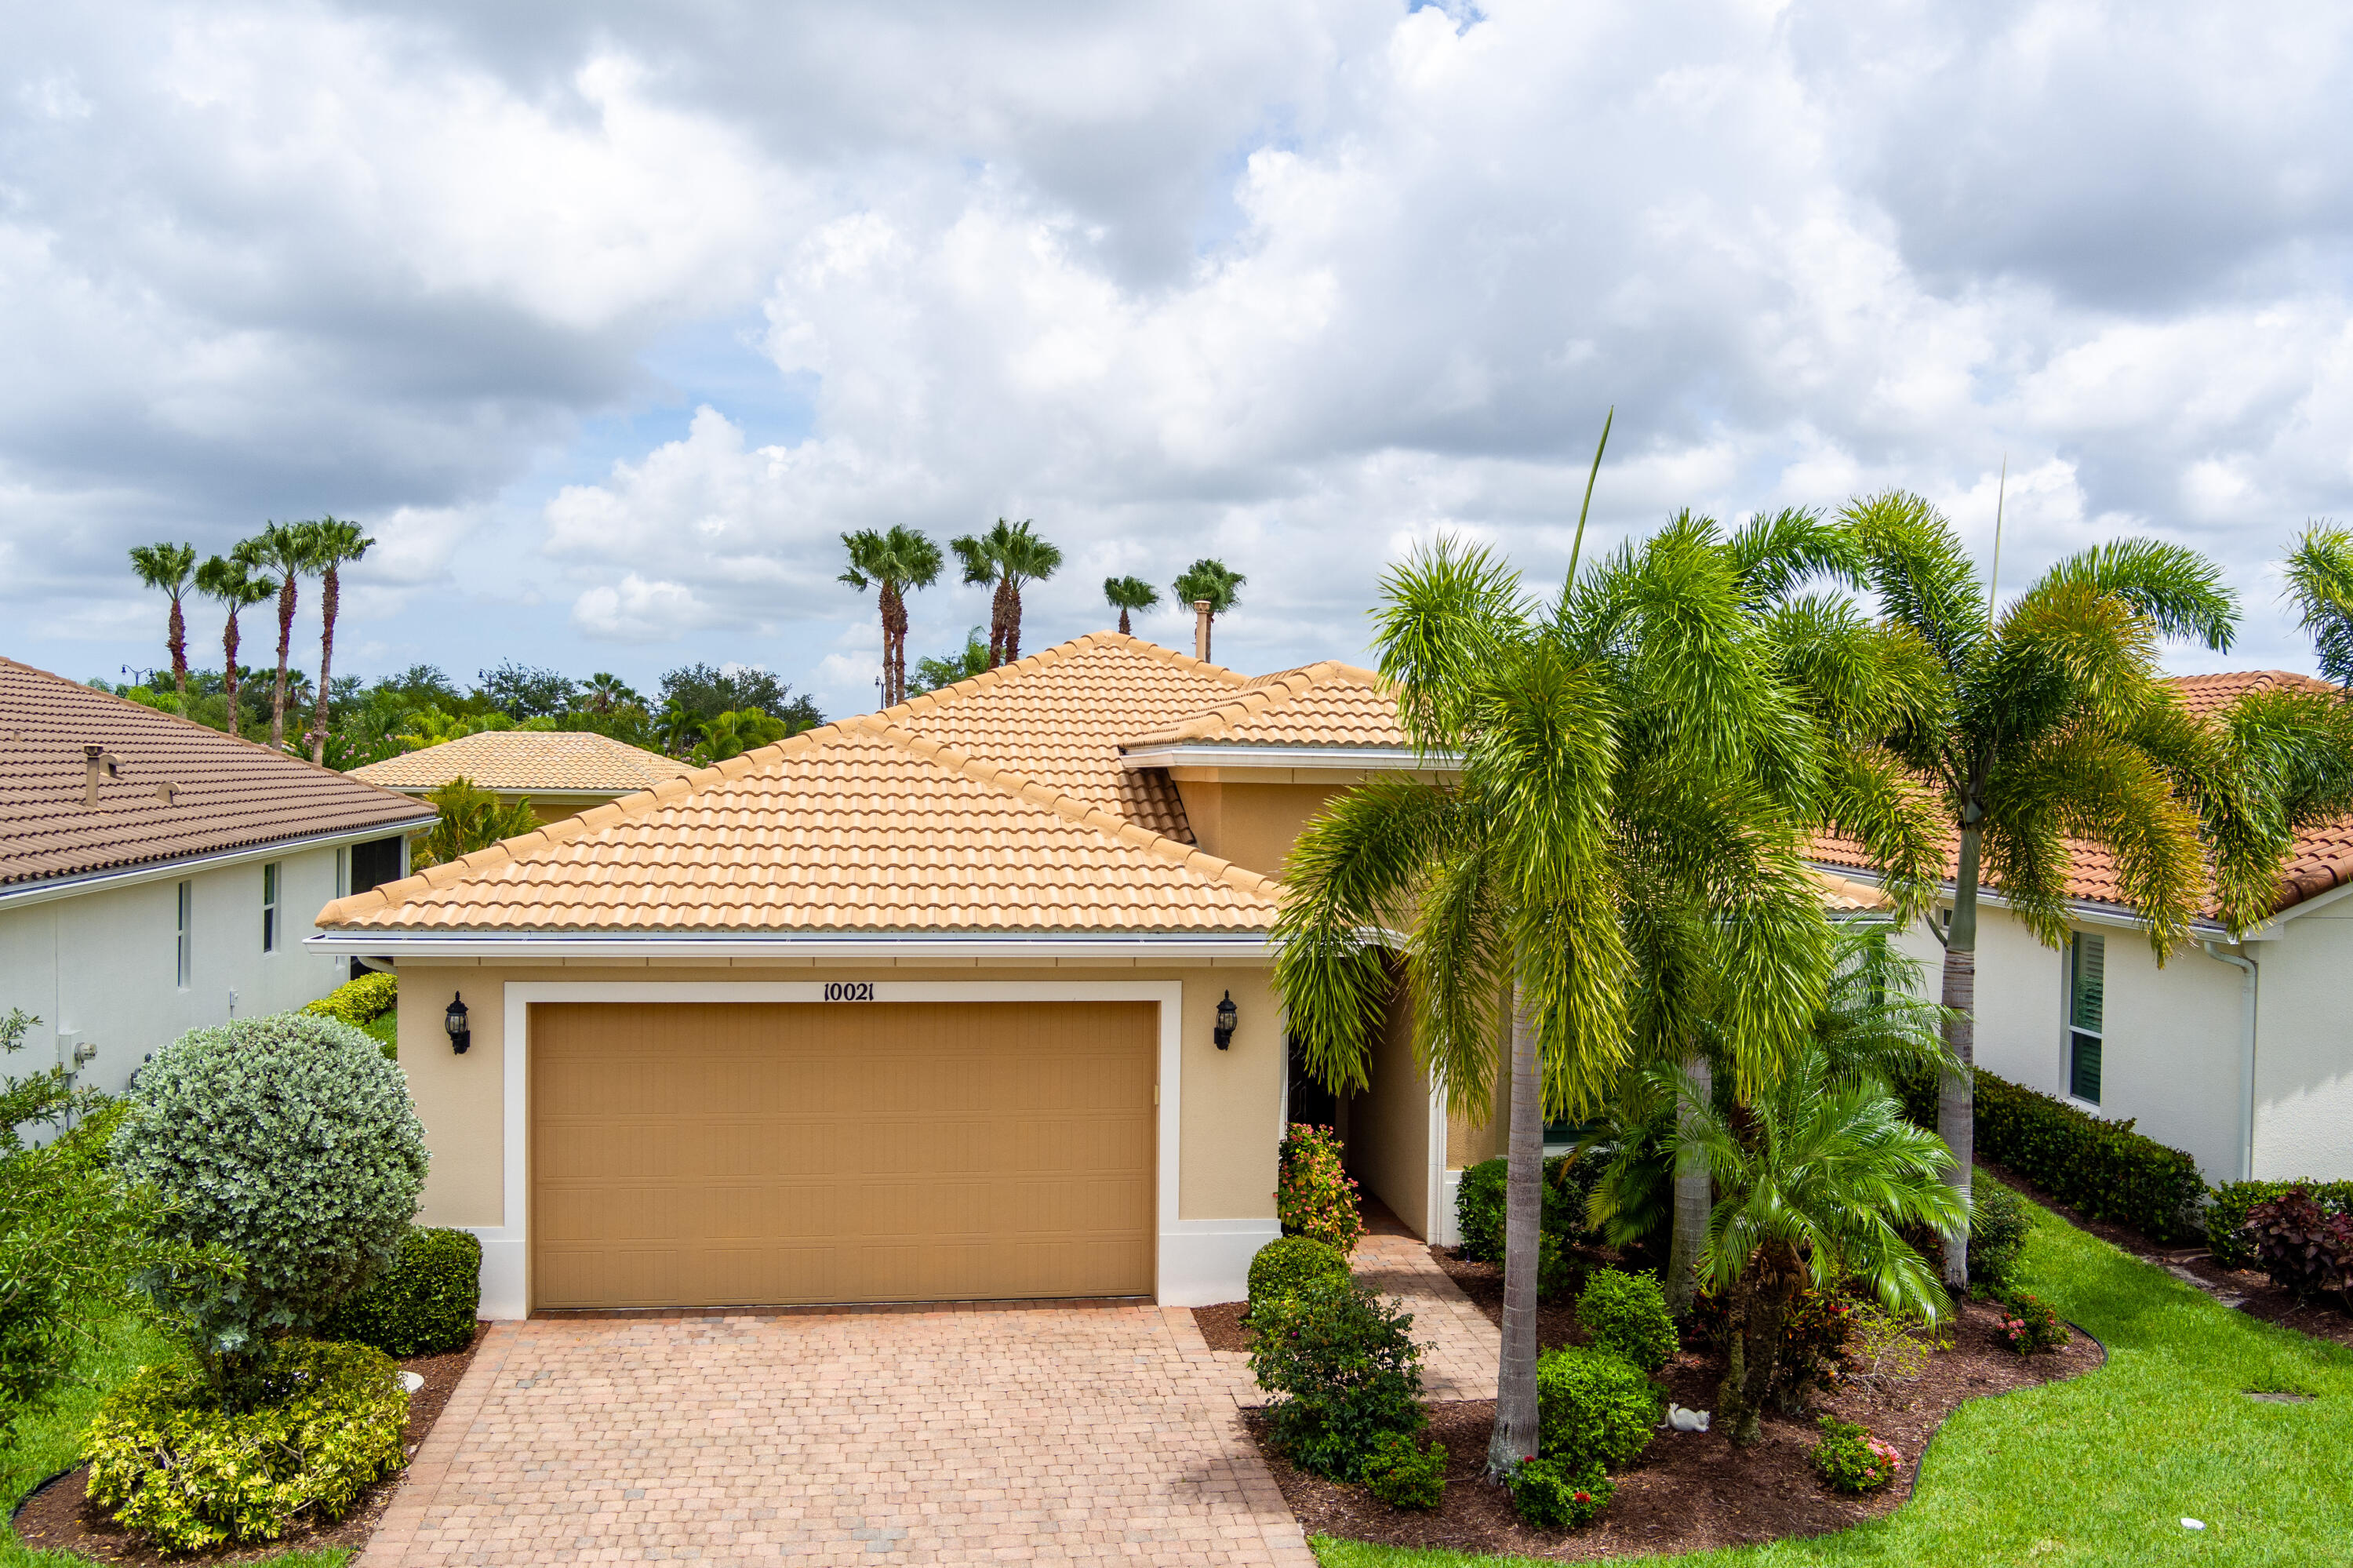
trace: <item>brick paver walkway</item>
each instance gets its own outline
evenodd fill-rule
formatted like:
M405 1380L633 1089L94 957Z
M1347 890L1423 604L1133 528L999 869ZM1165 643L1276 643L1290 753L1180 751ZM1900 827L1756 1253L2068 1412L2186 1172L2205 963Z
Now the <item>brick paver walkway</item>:
M1188 1311L1146 1306L652 1319L555 1319L495 1326L392 1503L358 1568L645 1562L963 1564L990 1561L1313 1566L1312 1555L1238 1419L1248 1372L1204 1346Z
M1434 1401L1493 1399L1500 1356L1500 1332L1431 1258L1428 1244L1409 1234L1367 1234L1359 1239L1349 1261L1356 1277L1385 1295L1399 1298L1414 1318L1410 1337L1424 1349L1423 1378L1424 1398Z

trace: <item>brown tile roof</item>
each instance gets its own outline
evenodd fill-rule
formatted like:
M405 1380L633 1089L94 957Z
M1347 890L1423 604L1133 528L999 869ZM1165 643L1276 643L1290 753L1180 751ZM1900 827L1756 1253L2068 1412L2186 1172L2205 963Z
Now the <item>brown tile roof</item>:
M2284 863L2275 913L2353 880L2353 815L2300 831ZM2194 717L2211 718L2246 693L2271 690L2335 692L2327 683L2292 672L2260 671L2179 677L2168 681ZM2069 839L2068 897L2126 907L2114 856L2105 846ZM1816 840L1810 858L1820 863L1868 869L1873 863L1858 843L1836 835L1823 835ZM1947 877L1956 874L1957 833L1947 841Z
M0 887L115 870L324 834L416 823L431 816L411 799L7 659L0 657ZM88 807L85 747L95 745L116 757L118 776L100 781L98 808ZM165 783L174 787L168 803L157 792Z
M1408 743L1398 723L1395 699L1386 683L1375 673L1335 662L1327 662L1258 678L1215 705L1185 715L1174 723L1127 736L1129 747L1192 744L1400 747Z
M511 730L481 732L351 770L350 776L389 789L410 791L435 789L462 775L481 789L502 793L541 791L631 793L692 770L691 765L595 733Z

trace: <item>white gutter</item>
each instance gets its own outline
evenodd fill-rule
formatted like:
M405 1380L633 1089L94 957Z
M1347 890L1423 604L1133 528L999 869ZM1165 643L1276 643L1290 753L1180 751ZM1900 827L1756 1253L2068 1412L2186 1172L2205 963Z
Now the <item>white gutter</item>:
M2240 1148L2238 1180L2253 1180L2254 1094L2257 1041L2259 966L2251 959L2224 951L2216 942L2209 941L2200 944L2208 957L2240 969L2242 978L2242 1035L2238 1128Z
M461 932L337 928L306 938L303 945L331 953L387 959L458 958L513 960L675 958L770 959L817 959L838 962L868 959L1018 959L1075 958L1145 960L1219 959L1271 960L1274 948L1263 931L1182 934L1150 933L1129 937L1025 933L865 933L760 935L733 932L638 935L614 932Z
M375 842L394 835L402 835L405 871L407 835L431 828L439 819L437 813L336 832L275 840L249 846L80 874L58 877L0 889L0 908L16 908L50 900L156 881L180 879L194 872L270 860L290 853Z
M1417 753L1412 747L1276 745L1208 745L1183 741L1122 747L1121 765L1127 770L1179 767L1247 768L1321 768L1341 770L1451 771L1459 768L1460 759L1453 753Z
M2062 905L2070 919L2080 924L2145 932L2148 929L2147 922L2126 906L2091 900L2069 899ZM1807 862L1810 866L1831 874L1875 885L1884 885L1884 877L1880 872L1827 863ZM2229 942L2232 938L2226 927L2206 916L2193 916L2189 923L2190 940ZM2014 907L2013 902L1998 893L1981 887L1978 895L1979 906L2008 910ZM1955 886L1950 878L1941 880L1938 885L1950 894Z

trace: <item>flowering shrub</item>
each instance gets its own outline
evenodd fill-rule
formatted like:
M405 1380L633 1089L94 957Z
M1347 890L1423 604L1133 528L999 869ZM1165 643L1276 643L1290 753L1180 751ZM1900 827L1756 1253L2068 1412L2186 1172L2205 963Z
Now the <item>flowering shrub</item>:
M1646 1447L1660 1422L1663 1393L1641 1370L1617 1355L1599 1350L1564 1347L1544 1353L1537 1365L1541 1457L1560 1462L1569 1474L1625 1466Z
M1440 1444L1419 1451L1414 1438L1403 1433L1389 1433L1375 1440L1364 1466L1365 1481L1373 1497L1396 1508L1435 1509L1442 1499L1448 1450Z
M1615 1352L1647 1373L1657 1373L1682 1348L1657 1276L1605 1269L1595 1274L1578 1297L1576 1315L1596 1348Z
M1409 1336L1412 1317L1353 1280L1311 1279L1294 1293L1262 1302L1253 1309L1250 1366L1260 1386L1282 1397L1267 1409L1274 1441L1301 1467L1339 1481L1358 1481L1377 1443L1386 1435L1418 1433L1427 1423L1420 1401L1420 1351Z
M1350 1271L1345 1258L1330 1247L1308 1237L1283 1235L1266 1245L1253 1256L1248 1273L1248 1298L1253 1315L1268 1300L1295 1294L1303 1286L1318 1279L1346 1280Z
M2329 1212L2300 1185L2250 1209L2242 1228L2259 1265L2273 1282L2304 1301L2323 1295L2336 1297L2339 1304L2353 1309L2353 1215Z
M1537 1529L1562 1530L1581 1527L1599 1515L1614 1497L1614 1485L1597 1464L1575 1469L1565 1461L1533 1457L1514 1467L1509 1483L1515 1510L1525 1522Z
M1285 1235L1303 1235L1325 1244L1345 1258L1362 1232L1357 1183L1344 1171L1341 1142L1331 1128L1293 1123L1280 1148L1280 1176L1276 1197L1279 1221Z
M2007 1292L1999 1298L2002 1312L1997 1331L2010 1348L2021 1355L2054 1350L2070 1342L2072 1336L2052 1308L2032 1294L2021 1290Z
M1888 1484L1902 1467L1902 1456L1894 1446L1872 1436L1864 1426L1825 1415L1818 1423L1823 1435L1812 1451L1813 1463L1834 1489L1856 1493L1874 1490Z

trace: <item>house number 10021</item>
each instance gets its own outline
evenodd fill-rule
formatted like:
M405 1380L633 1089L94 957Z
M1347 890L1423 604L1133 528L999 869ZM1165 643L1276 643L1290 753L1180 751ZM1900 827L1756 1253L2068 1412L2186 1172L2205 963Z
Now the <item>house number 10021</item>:
M872 1001L874 998L874 982L828 982L823 987L823 1000L829 1001Z

